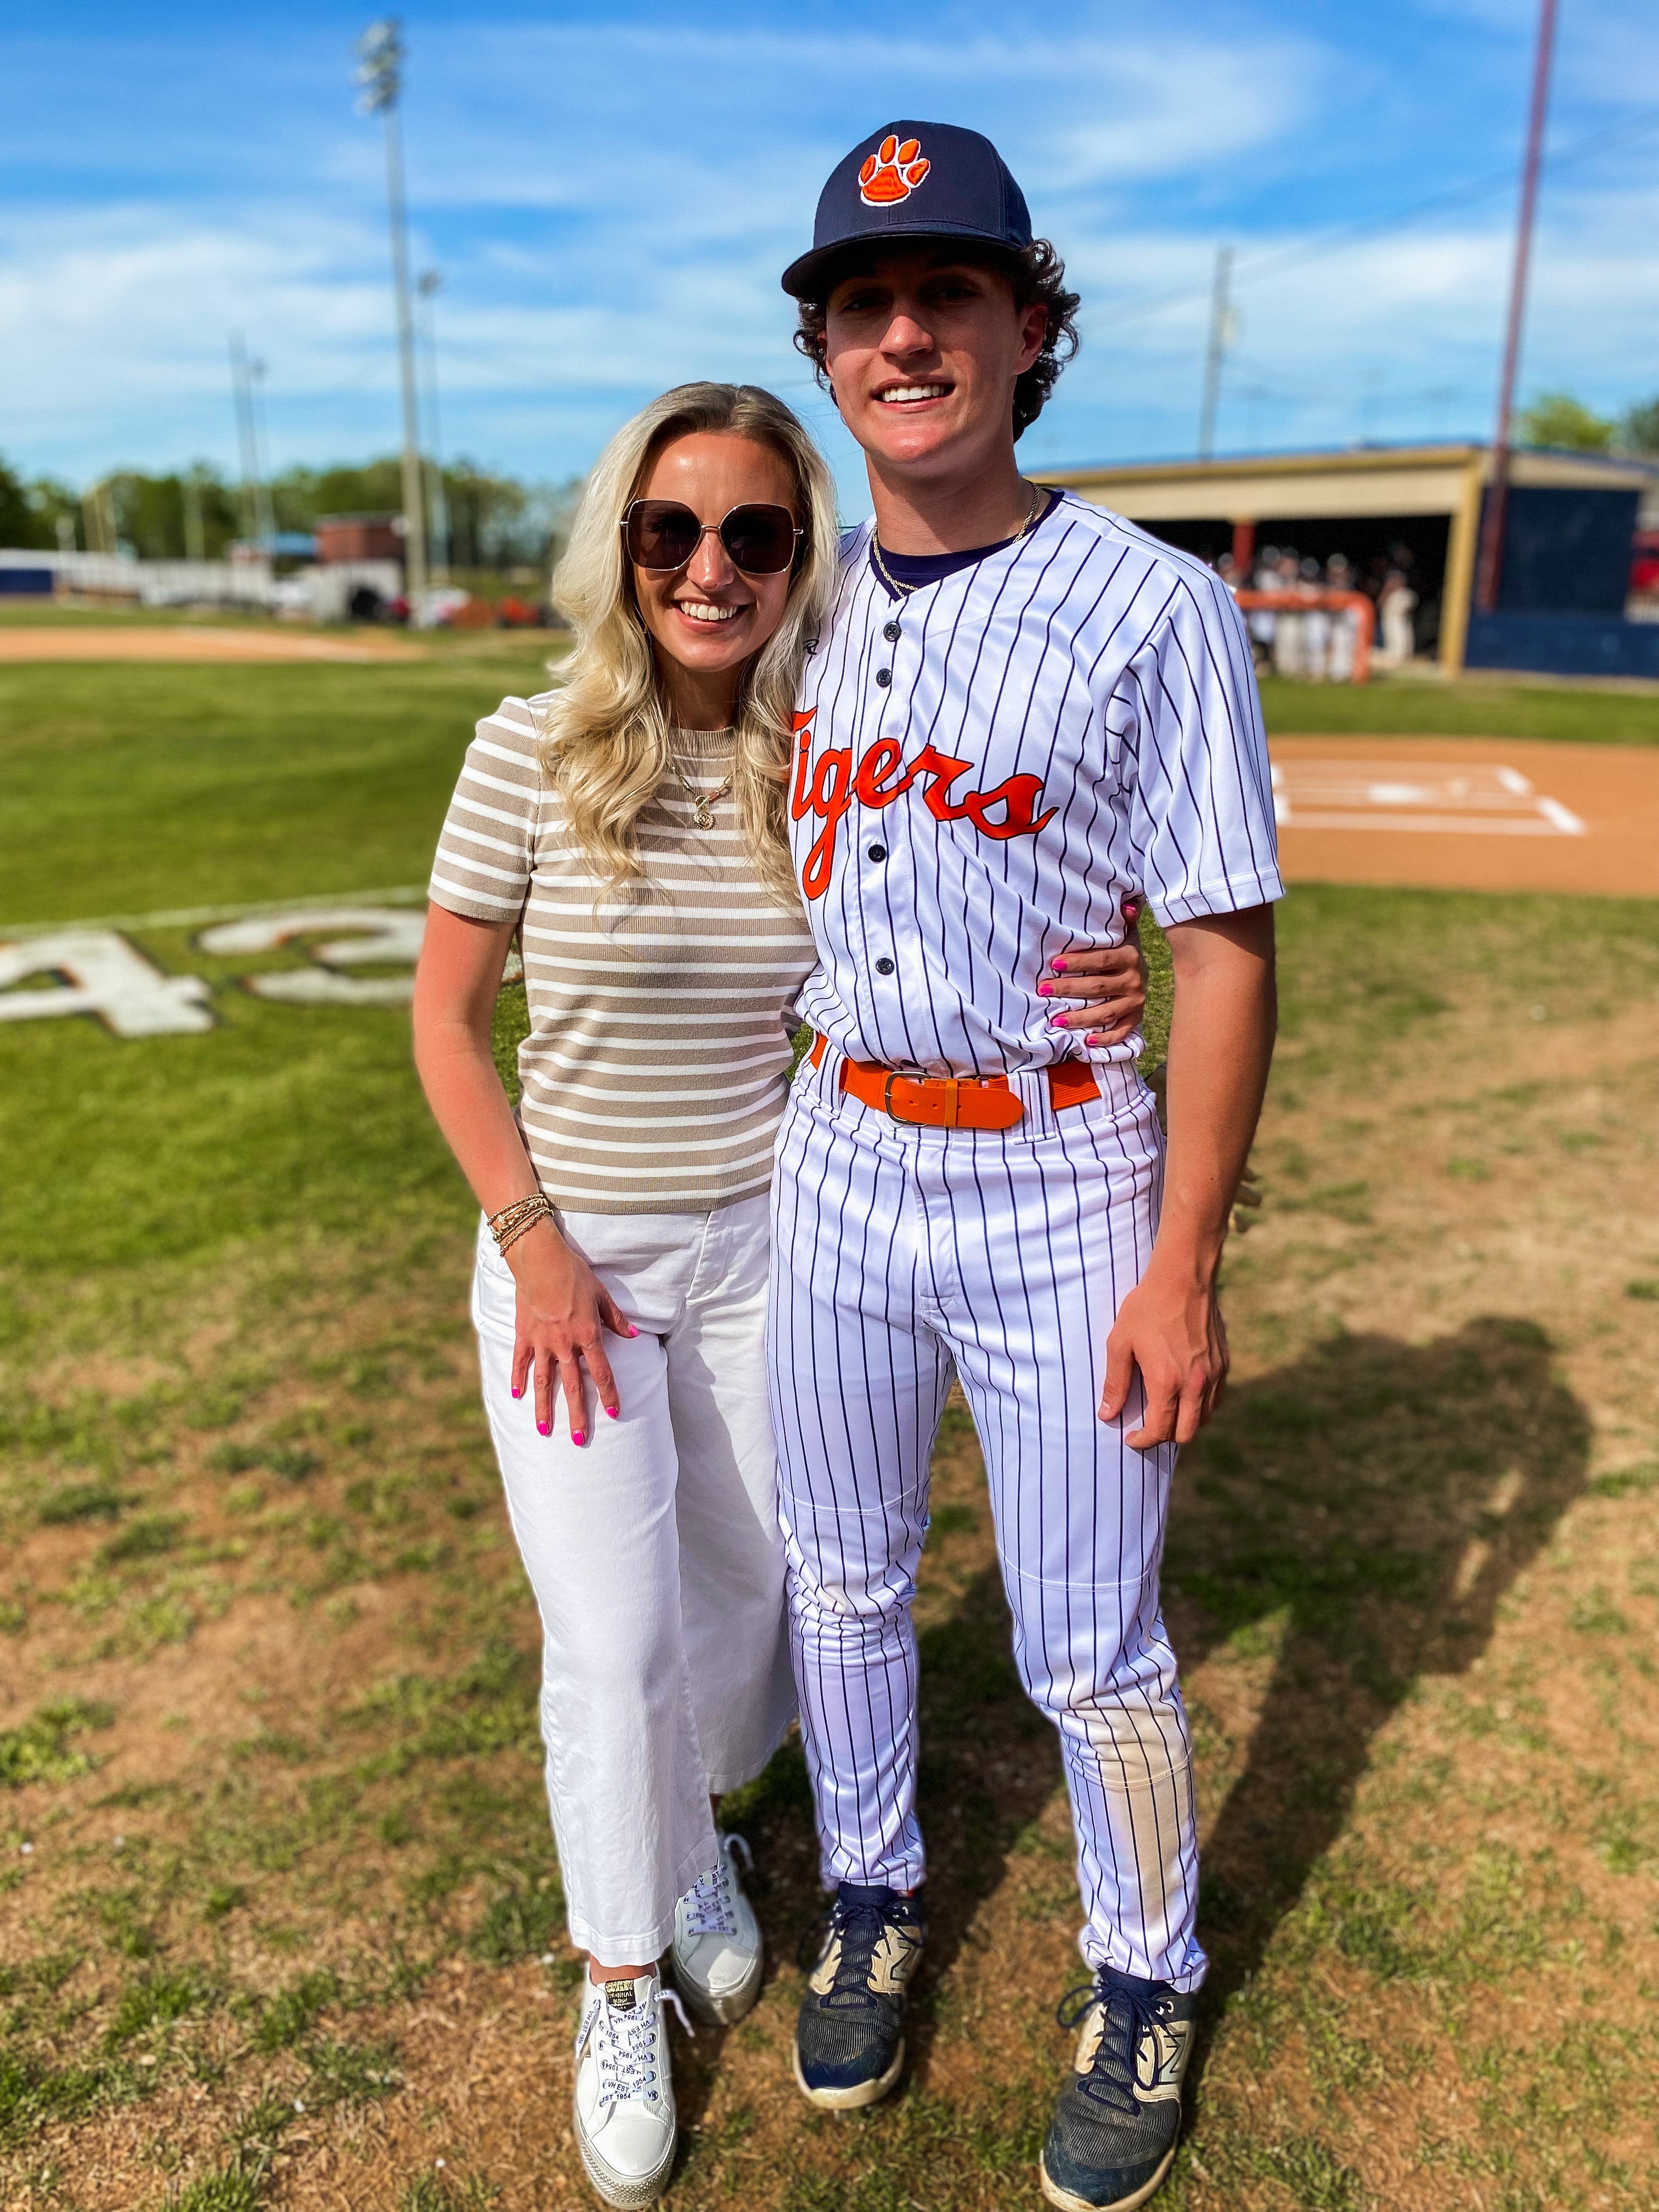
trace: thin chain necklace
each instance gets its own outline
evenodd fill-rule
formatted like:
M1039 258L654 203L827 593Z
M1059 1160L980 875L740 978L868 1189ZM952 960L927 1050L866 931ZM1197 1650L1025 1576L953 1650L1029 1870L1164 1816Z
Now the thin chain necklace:
M872 533L872 554L878 574L892 591L903 599L921 586L903 583L892 576L883 558L878 535ZM1034 484L1030 487L1030 501L1024 520L1009 543L1018 543L1034 526L1043 495L1041 486Z
M715 827L713 807L732 793L735 776L729 774L714 792L707 793L699 791L690 780L678 757L671 748L670 760L675 774L692 805L692 822L699 830L711 830Z

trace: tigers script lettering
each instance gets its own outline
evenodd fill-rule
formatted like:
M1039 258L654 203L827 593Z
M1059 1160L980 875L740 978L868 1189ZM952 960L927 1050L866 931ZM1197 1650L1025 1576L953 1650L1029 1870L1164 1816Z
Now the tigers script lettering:
M815 708L793 717L798 746L791 805L794 821L813 815L824 825L806 854L800 876L803 892L809 902L824 896L832 874L838 825L855 799L866 808L878 811L889 805L924 779L923 805L939 823L966 818L984 836L1000 841L1040 832L1058 809L1036 812L1042 796L1042 779L1031 774L1014 775L988 791L969 790L953 799L951 787L974 771L973 763L944 753L929 743L907 767L895 739L878 738L854 767L852 750L830 748L811 760Z

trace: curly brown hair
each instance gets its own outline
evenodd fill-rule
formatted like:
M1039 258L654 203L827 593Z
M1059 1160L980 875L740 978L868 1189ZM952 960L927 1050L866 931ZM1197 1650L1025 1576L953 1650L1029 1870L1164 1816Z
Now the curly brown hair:
M1076 355L1079 341L1075 319L1081 296L1066 288L1064 262L1052 243L1041 237L1022 250L975 246L973 242L952 243L952 258L994 270L1011 281L1016 308L1021 311L1040 301L1047 309L1047 330L1038 358L1015 381L1012 425L1015 440L1038 417L1065 364ZM799 320L793 343L812 364L817 381L830 389L826 364L827 299L853 265L854 247L846 258L828 264L817 287L820 296L799 300Z

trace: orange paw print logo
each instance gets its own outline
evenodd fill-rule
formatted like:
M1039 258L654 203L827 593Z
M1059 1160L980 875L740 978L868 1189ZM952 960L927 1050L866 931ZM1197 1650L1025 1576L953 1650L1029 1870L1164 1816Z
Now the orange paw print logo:
M884 139L877 152L866 158L860 173L860 195L866 205L878 206L904 201L919 187L932 167L927 159L921 157L920 141L913 137L901 143L890 134Z

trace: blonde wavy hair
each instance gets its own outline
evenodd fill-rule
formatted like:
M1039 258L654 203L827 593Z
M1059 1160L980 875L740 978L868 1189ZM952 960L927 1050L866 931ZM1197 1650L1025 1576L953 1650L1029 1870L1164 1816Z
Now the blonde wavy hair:
M742 672L736 705L733 795L739 835L766 887L783 903L798 898L787 849L787 785L792 751L791 718L804 659L827 611L837 562L839 536L834 485L827 465L803 424L784 403L761 387L699 381L669 390L630 420L608 443L592 474L553 581L552 599L575 632L562 687L543 710L542 770L561 794L571 840L594 861L602 879L599 902L643 886L638 823L672 769L671 720L651 639L640 612L620 524L664 446L690 433L726 432L747 437L778 453L792 471L796 521L804 529L783 618L775 634Z

